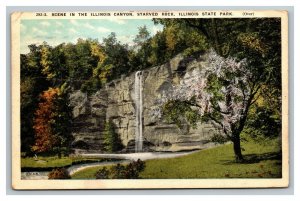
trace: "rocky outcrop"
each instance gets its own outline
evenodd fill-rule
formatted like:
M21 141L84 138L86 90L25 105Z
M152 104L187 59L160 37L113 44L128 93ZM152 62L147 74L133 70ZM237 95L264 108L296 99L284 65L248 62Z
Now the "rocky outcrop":
M196 58L185 58L181 55L176 56L166 64L148 69L143 71L143 135L145 142L149 142L148 150L158 150L163 151L205 147L210 145L207 141L216 130L209 124L198 124L197 129L189 128L187 125L180 129L174 124L168 123L157 114L163 93L167 93L172 89L172 85L178 84L184 75L196 68L200 68L206 63L206 55L204 54ZM82 149L89 152L102 152L103 131L105 121L111 120L115 125L115 130L119 135L125 148L128 144L132 148L132 143L135 138L136 121L135 116L134 88L135 74L130 75L113 81L109 83L102 89L90 96L79 91L74 92L70 96L70 103L73 108L74 123L72 128L75 139L73 144L75 148ZM84 149L87 145L89 149Z

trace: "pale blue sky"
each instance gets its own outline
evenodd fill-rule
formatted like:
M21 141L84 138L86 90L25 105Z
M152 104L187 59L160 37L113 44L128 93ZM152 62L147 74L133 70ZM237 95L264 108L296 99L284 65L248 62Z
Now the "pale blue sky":
M64 42L66 43L70 42L75 43L78 38L88 39L86 38L98 39L101 43L103 38L107 37L111 32L115 32L119 41L122 43L126 43L132 46L132 41L138 32L138 28L145 25L152 36L158 31L163 29L162 25L155 25L151 19L126 19L128 20L120 19L98 19L94 20L88 19L78 19L70 20L66 19L60 20L21 20L21 53L29 53L28 45L32 44L36 44L38 45L45 41L50 45L54 46Z

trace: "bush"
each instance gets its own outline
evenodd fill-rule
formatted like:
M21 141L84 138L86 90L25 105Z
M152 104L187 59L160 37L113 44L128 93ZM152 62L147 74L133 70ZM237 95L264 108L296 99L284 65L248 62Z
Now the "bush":
M111 167L110 171L105 167L101 169L98 170L95 175L96 179L106 179L110 178L115 179L138 179L139 177L139 173L145 169L145 162L139 159L136 161L134 161L125 166L125 165L118 164L112 167Z
M48 175L48 179L69 179L71 178L68 171L64 168L56 168L52 170Z
M117 179L135 179L139 178L139 173L145 169L145 162L139 159L136 161L134 161L130 163L126 166L125 166L118 164L116 165L118 166L113 167L111 171L112 175L112 178Z
M99 169L96 173L95 175L96 179L108 179L109 177L109 171L106 167L102 167L104 168Z
M229 141L227 137L219 134L214 134L210 139L210 141L215 143L216 144L223 144L227 142L228 141Z
M130 164L134 164L133 165L137 170L139 172L143 171L145 168L145 162L139 159L136 161L134 161Z
M111 174L112 179L124 179L126 178L124 173L125 171L125 166L118 163L117 165L112 167L111 170L110 174Z
M247 120L246 125L243 131L244 133L248 135L253 139L258 142L264 141L267 139L275 139L280 135L281 131L281 116L277 114L271 109L269 109L265 107L260 107L256 106L254 111L251 111Z

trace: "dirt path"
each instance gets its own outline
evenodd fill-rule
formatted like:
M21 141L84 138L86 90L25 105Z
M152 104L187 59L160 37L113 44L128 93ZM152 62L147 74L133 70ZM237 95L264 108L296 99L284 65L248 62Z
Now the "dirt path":
M199 151L198 149L197 151L179 152L165 153L167 152L156 152L138 153L119 154L81 154L81 156L86 157L92 157L111 158L115 158L131 160L135 160L139 159L144 160L154 159L161 158L171 158L183 156L188 155L195 152Z

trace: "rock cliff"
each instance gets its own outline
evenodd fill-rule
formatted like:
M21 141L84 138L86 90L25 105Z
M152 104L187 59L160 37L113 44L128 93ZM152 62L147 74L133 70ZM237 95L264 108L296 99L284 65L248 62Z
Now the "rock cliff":
M160 66L150 68L143 71L143 136L147 150L160 151L175 151L187 149L205 148L213 145L207 141L213 133L218 132L209 124L198 124L197 129L189 128L186 124L181 130L174 124L168 123L155 112L159 109L159 103L163 95L172 89L172 85L178 84L184 75L190 72L196 68L202 68L206 61L206 54L202 54L197 58L185 58L180 54L167 63ZM113 81L109 83L102 89L90 96L80 91L73 92L70 96L70 104L73 108L74 123L72 128L75 139L73 143L73 147L86 152L102 152L102 146L104 123L110 119L112 120L115 126L115 130L119 135L121 140L127 151L132 151L132 145L134 145L136 122L135 113L135 92L134 88L135 76L135 72L130 75Z

